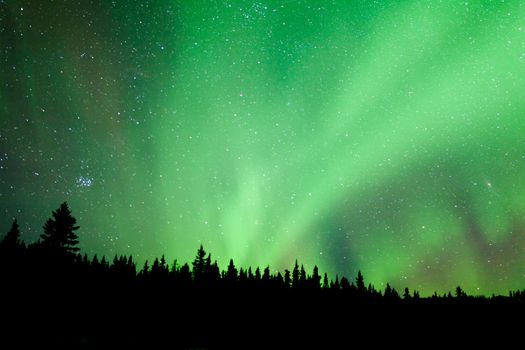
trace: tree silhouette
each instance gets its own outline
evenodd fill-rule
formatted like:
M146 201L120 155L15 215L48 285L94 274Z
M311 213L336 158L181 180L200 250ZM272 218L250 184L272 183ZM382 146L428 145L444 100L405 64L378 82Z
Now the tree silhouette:
M284 280L284 284L286 288L290 288L291 284L291 275L289 270L287 269L285 269Z
M17 219L14 219L11 227L3 239L0 243L0 248L7 250L13 250L21 246L19 226L17 222Z
M299 267L297 259L295 262L294 268L292 272L292 287L294 288L298 288L299 286Z
M403 295L403 299L407 300L411 299L410 292L408 288L406 287L405 287Z
M307 277L305 269L303 264L301 264L301 266L299 276L299 286L302 287L306 285Z
M202 244L201 243L199 250L198 248L197 254L193 262L192 261L193 271L193 277L195 281L202 281L205 275L207 262L206 255L206 253L204 249Z
M347 291L350 290L351 286L349 280L344 276L343 275L340 282L341 288L343 291Z
M315 265L313 269L313 273L311 278L311 282L312 288L317 290L318 289L320 288L321 276L320 278L319 271L317 265Z
M392 290L391 286L387 282L384 292L384 296L386 297L390 297L392 292Z
M362 274L360 270L359 269L356 279L356 285L358 293L362 295L366 293L366 288L364 283L364 279Z
M325 271L323 279L323 283L322 288L325 289L329 289L330 287L330 283L326 272Z
M237 270L234 264L233 259L230 259L229 266L228 264L227 270L225 275L225 279L226 283L230 286L234 286L236 283L238 278L237 271Z
M238 283L240 287L245 287L248 277L247 278L247 273L242 267L239 269L238 278Z
M44 232L41 236L43 245L52 249L61 250L70 253L74 253L80 249L76 246L79 242L75 231L79 229L79 226L76 226L77 221L71 214L71 213L66 202L63 202L57 210L52 212L52 218L49 218L44 226Z
M418 291L416 290L414 290L413 294L413 298L417 300L418 299L420 298L420 295Z
M331 285L330 288L337 291L340 290L340 284L338 275L336 275L336 279L335 280Z
M258 283L259 282L261 281L261 276L260 269L258 266L255 271L254 282Z
M460 286L457 286L455 290L455 294L456 298L461 298L466 297L466 293L464 292Z
M384 295L384 296L386 300L392 301L396 300L400 298L398 293L395 288L392 288L388 282L385 288Z
M150 271L149 267L148 260L145 260L142 270L140 271L140 275L144 277L148 276L149 274L149 269Z
M263 271L262 280L264 288L269 286L270 278L271 278L270 273L270 269L268 265Z

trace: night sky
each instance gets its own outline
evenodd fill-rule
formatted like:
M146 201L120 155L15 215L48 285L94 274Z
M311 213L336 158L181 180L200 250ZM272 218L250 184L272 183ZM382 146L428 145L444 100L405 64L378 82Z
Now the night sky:
M360 268L367 280L382 289L387 281L397 288L417 288L424 294L448 291L460 283L468 293L485 294L525 287L525 4L520 1L225 1L0 0L0 231L7 232L14 217L18 218L25 242L35 242L51 212L66 200L78 220L82 252L92 255L132 254L140 263L165 253L169 260L191 261L201 242L223 268L231 256L239 266L270 266L272 270L290 268L297 257L309 271L316 263L324 273L354 276Z

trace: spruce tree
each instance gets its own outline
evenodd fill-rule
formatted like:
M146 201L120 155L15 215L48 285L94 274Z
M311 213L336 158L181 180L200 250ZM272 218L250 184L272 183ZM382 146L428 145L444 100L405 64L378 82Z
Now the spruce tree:
M234 264L233 259L230 259L229 266L228 264L227 271L225 277L225 279L228 284L228 285L233 286L236 284L238 277L237 269L236 268Z
M7 250L11 250L16 249L16 248L21 246L20 235L19 226L17 222L17 219L14 219L11 228L0 243L0 247L3 249Z
M297 259L295 262L294 268L292 272L292 287L294 288L298 288L299 286L299 267Z
M285 268L284 281L285 288L290 288L291 284L292 281L290 276L291 276L290 272L287 268L286 270Z
M323 280L323 284L322 288L325 289L329 289L330 285L328 277L326 272L325 271Z
M79 229L79 226L76 226L77 221L71 214L71 213L66 202L63 202L57 210L52 212L52 218L49 218L43 228L45 232L41 235L43 247L45 246L58 251L64 251L68 253L75 253L80 249L76 246L79 242L78 237L75 231Z
M313 289L319 289L320 287L321 278L319 274L319 271L317 265L315 265L313 269L313 273L311 279L311 284Z
M195 281L202 281L206 271L206 253L201 243L199 250L198 248L197 254L193 262L192 261L193 269L193 277Z
M366 288L364 283L364 279L362 274L360 270L359 269L356 279L356 286L358 291L360 295L362 295L366 293Z
M411 297L409 289L406 287L405 287L403 295L403 299L407 300L411 299Z

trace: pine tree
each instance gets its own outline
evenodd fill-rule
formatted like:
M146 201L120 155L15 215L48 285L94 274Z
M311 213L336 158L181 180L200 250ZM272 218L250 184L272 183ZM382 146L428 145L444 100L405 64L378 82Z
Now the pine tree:
M61 250L70 253L74 253L80 249L76 246L79 242L75 231L79 229L79 226L76 226L77 221L71 214L71 213L66 202L63 202L57 210L52 212L52 218L49 218L43 228L45 233L41 235L43 245L52 249Z
M206 281L210 281L212 278L212 268L211 257L211 253L208 253L207 258L206 256L204 267L203 276ZM219 277L220 275L220 270L219 272Z
M408 300L411 298L409 289L406 287L405 287L403 295L403 299Z
M279 271L276 276L273 279L273 283L272 285L276 287L281 288L284 284L284 279L281 273Z
M295 262L294 268L292 272L292 287L294 288L298 288L299 286L299 267L297 259Z
M340 289L340 284L338 275L336 275L335 281L330 285L332 286L330 286L332 290L339 291Z
M320 287L320 283L321 279L317 265L315 265L313 269L313 273L311 279L311 284L313 289L319 289Z
M177 259L175 259L172 265L171 270L169 270L169 276L172 280L176 280L178 276L179 268Z
M21 247L20 235L19 226L17 222L17 219L14 219L11 228L0 243L0 247L3 249L8 250L12 250L18 248L16 247Z
M326 272L325 271L323 280L323 284L322 288L325 289L329 289L330 286L328 277Z
M307 278L305 269L303 264L301 264L301 266L299 276L299 285L302 289L306 284Z
M284 281L285 288L290 288L291 284L291 279L290 275L291 275L289 270L285 268Z
M100 264L103 270L108 270L109 268L109 263L107 261L105 256L103 256L100 262Z
M149 276L150 270L148 262L146 259L142 269L139 273L139 275L143 278L147 278Z
M340 283L341 287L341 290L346 291L350 290L351 288L351 286L349 281L344 275L341 279Z
M225 277L225 279L228 285L232 286L236 284L238 278L237 271L237 270L234 264L233 259L230 259L229 265L228 265Z
M388 282L385 288L384 295L385 299L386 297L387 299L392 297L392 289Z
M198 248L197 254L193 262L192 261L193 271L193 277L195 281L200 281L204 278L206 266L206 253L201 243L199 250Z
M162 274L166 274L168 272L168 268L164 254L161 257L160 261L160 265L159 266Z
M267 286L270 280L270 268L268 265L263 271L262 280L263 284Z
M362 274L360 270L359 269L356 279L356 286L359 293L360 294L362 295L366 293L366 288L364 283L364 279Z
M248 268L247 275L247 285L251 287L253 286L253 282L255 278L253 274L251 266Z
M413 294L413 298L415 299L419 299L420 297L420 295L418 291L416 290L414 290Z
M158 280L160 273L160 266L159 259L157 258L155 258L151 268L151 272L150 274L152 278L152 280L157 281L159 281Z
M466 294L462 289L460 286L457 286L455 290L455 294L456 298L462 298L466 296Z

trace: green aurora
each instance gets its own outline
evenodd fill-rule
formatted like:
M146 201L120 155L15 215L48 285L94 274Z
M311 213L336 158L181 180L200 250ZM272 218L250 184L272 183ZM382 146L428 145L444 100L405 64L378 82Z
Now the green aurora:
M467 292L477 294L502 293L525 285L525 3L518 1L189 1L0 1L0 229L6 233L13 217L17 217L27 242L36 240L46 219L60 203L67 200L81 227L79 234L83 251L91 255L131 254L140 261L162 255L190 262L201 242L223 268L231 256L239 266L269 266L274 269L290 268L296 258L309 270L316 264L331 275L354 276L360 268L368 281L383 289L385 284L419 289L424 294L448 291L460 283Z

